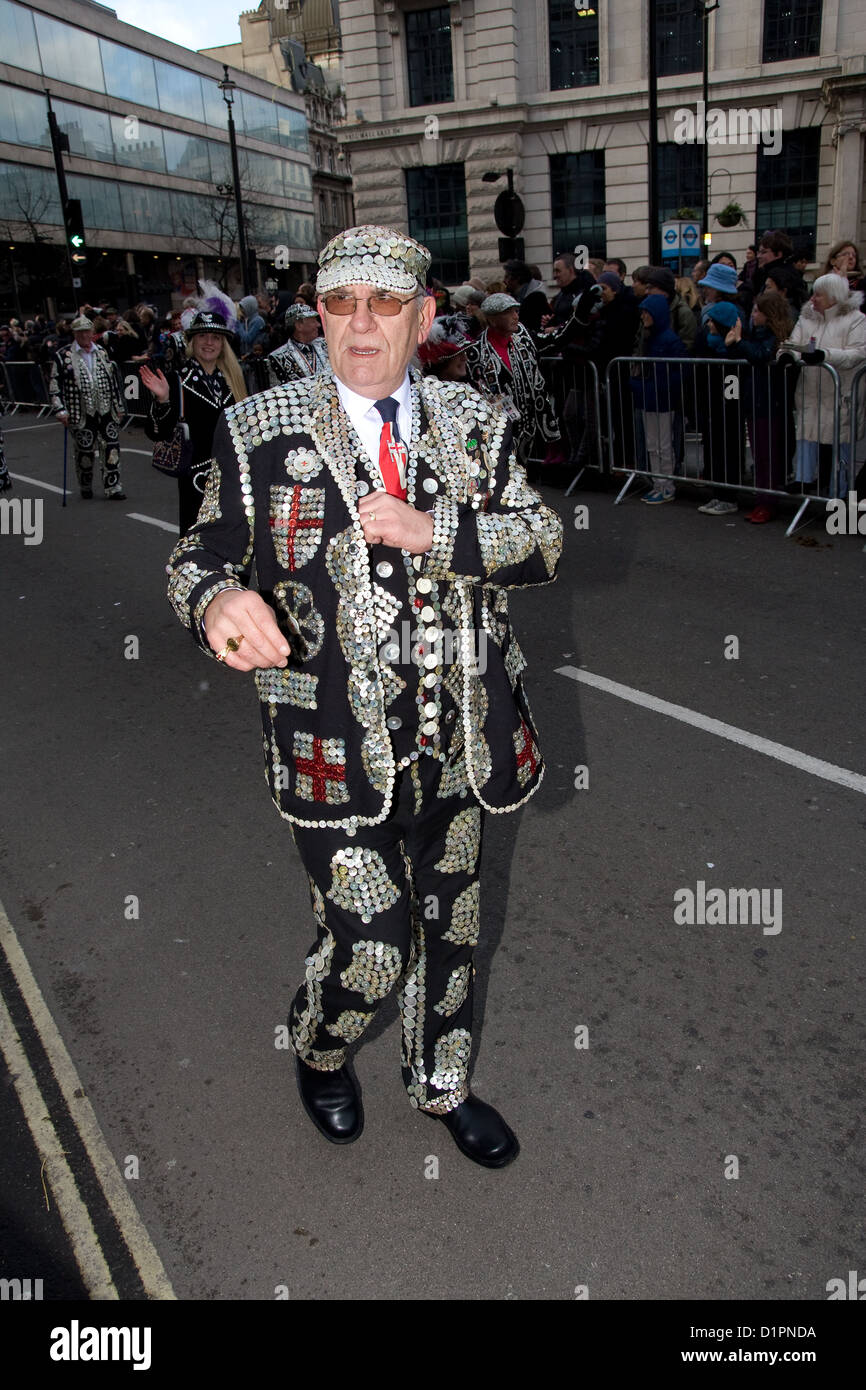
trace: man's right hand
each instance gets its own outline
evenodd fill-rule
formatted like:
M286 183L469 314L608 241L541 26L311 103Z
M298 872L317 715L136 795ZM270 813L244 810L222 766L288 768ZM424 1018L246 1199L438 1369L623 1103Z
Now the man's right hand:
M211 649L218 653L223 651L229 638L242 639L237 652L228 651L224 659L224 664L240 671L286 666L291 648L278 627L273 611L259 594L246 590L228 589L220 592L207 606L203 621L203 628Z

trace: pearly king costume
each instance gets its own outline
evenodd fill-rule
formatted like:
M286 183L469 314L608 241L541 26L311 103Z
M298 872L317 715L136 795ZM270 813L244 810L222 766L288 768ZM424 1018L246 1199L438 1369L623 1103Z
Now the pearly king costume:
M95 457L100 454L104 492L107 497L124 497L120 480L119 425L124 412L120 381L106 350L95 343L88 353L74 342L56 353L52 360L49 391L52 406L56 414L67 412L69 416L68 427L72 435L76 473L79 487L85 495L90 495ZM80 316L71 325L81 331L92 329L92 322Z
M301 343L290 337L285 344L268 355L265 360L270 384L276 385L330 371L330 364L325 339L321 337L315 339L310 343ZM285 322L291 333L300 318L318 318L317 313L306 305L296 304L288 307L285 316Z
M433 544L426 555L366 543L358 511L359 498L384 485L379 469L356 431L333 376L322 375L277 386L230 408L216 434L212 469L196 529L177 545L171 559L170 599L179 617L212 656L201 623L216 593L246 584L254 557L261 595L274 607L293 650L287 667L257 670L267 780L280 814L289 822L308 875L318 932L290 1018L292 1044L307 1066L327 1073L343 1066L348 1045L361 1036L383 998L400 983L404 1078L413 1106L444 1116L468 1096L474 946L478 937L478 884L482 807L500 814L522 805L538 787L544 769L522 683L524 659L509 625L507 589L553 580L561 546L561 523L529 487L513 454L511 425L503 413L464 384L413 376L403 386L406 502L433 515ZM350 282L405 290L427 271L417 242L386 229L361 228L338 236L322 253L319 293Z
M470 381L492 399L502 400L515 423L518 449L521 459L526 461L536 435L547 444L559 439L560 431L548 389L538 365L539 352L554 350L552 341L539 345L523 324L518 324L505 349L495 347L489 328L485 328L478 340L468 345L466 353L467 370ZM502 293L487 296L481 308L492 315L518 304L511 296Z

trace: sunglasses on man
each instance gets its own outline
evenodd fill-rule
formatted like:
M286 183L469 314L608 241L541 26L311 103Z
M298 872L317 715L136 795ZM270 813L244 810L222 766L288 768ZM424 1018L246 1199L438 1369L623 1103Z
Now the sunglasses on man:
M382 316L396 316L406 304L412 303L419 296L413 295L407 299L402 299L393 294L382 291L360 299L356 296L341 292L336 292L324 295L322 301L327 313L343 316L354 314L358 303L366 303L371 313Z

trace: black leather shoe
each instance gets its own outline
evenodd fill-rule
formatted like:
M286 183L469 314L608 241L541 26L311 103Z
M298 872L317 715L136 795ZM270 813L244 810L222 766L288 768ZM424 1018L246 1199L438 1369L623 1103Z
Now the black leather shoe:
M513 1161L520 1151L516 1136L498 1112L491 1106L472 1095L445 1116L424 1112L441 1121L449 1131L461 1152L471 1160L486 1167L501 1168Z
M364 1120L360 1094L357 1087L345 1066L333 1071L318 1070L308 1066L296 1057L298 1090L304 1109L317 1128L330 1142L341 1144L353 1142L362 1133Z

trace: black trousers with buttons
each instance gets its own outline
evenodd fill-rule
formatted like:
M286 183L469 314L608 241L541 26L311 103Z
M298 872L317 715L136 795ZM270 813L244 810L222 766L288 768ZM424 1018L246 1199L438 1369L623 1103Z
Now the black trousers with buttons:
M470 795L439 795L442 763L424 755L412 767L398 773L391 813L381 825L361 827L350 837L345 831L293 827L295 842L309 877L318 934L306 962L306 980L297 993L288 1021L296 1054L311 1067L333 1071L344 1064L348 1045L360 1038L391 989L399 985L403 1077L413 1106L435 1113L446 1113L466 1099L471 1041L473 953L478 937L478 899L482 812Z

